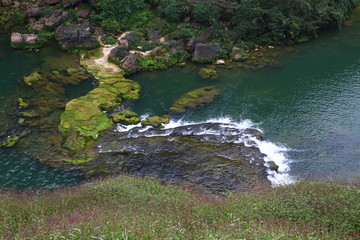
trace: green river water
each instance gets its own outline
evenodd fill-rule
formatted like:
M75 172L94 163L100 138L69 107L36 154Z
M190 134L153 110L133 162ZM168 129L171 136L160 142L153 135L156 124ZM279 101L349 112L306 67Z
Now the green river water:
M261 129L265 134L266 140L281 147L286 158L286 170L293 178L320 177L348 177L359 176L360 170L360 14L358 10L351 22L351 26L347 26L342 29L325 32L317 39L289 49L277 58L282 66L255 70L217 68L220 79L214 82L200 79L196 74L201 66L193 66L182 68L173 68L163 71L143 72L129 77L140 82L143 88L141 99L131 107L140 114L162 115L180 95L188 91L207 85L218 85L222 94L215 102L201 109L189 112L182 117L183 121L201 122L216 118L222 121L231 121L240 123L246 120ZM30 73L36 68L46 69L54 59L66 59L76 61L75 56L68 56L55 47L43 48L38 54L12 50L9 46L9 35L0 35L0 110L1 114L0 131L15 127L13 114L18 96L23 96L28 90L18 85L18 78ZM72 171L64 171L42 166L24 152L15 149L0 149L0 186L21 189L43 187L49 188L59 186L75 184L84 179L80 173ZM86 90L90 88L89 84L68 90L67 99L80 95Z

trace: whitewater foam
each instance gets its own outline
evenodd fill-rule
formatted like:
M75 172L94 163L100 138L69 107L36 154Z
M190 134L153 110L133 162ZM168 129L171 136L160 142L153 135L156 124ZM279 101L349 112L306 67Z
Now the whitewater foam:
M249 134L238 134L247 129L254 129L261 131L258 124L253 123L250 119L246 119L238 122L228 117L221 117L219 118L212 118L205 121L198 121L172 120L168 124L164 124L163 131L161 133L152 131L146 132L153 127L149 126L143 127L140 124L123 126L119 124L116 130L118 132L128 132L132 129L137 128L137 132L142 133L142 136L148 137L161 136L169 136L176 128L196 125L200 125L206 123L217 123L222 127L221 131L217 131L205 127L201 127L194 131L193 128L188 130L183 130L182 135L199 135L234 136L239 135L239 137L234 143L243 143L249 147L257 147L261 153L266 155L264 158L266 168L267 167L274 163L279 166L278 171L271 170L269 167L267 171L268 175L267 177L274 187L294 183L295 179L288 173L290 169L289 165L291 161L285 154L291 149L281 144L272 142L265 140L259 140L256 136ZM139 136L135 133L129 137L136 137ZM149 115L140 116L143 119Z

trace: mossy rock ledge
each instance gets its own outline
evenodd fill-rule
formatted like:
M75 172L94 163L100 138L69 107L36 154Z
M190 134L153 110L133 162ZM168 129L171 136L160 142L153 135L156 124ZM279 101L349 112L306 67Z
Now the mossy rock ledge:
M120 105L122 101L129 100L135 100L139 98L140 86L138 83L124 78L120 75L111 77L99 79L99 86L88 93L84 96L74 99L67 103L65 109L60 118L59 130L62 132L66 139L70 136L72 136L72 141L64 141L64 146L68 149L74 151L82 150L85 145L84 141L95 140L98 138L100 131L107 129L113 125L112 119L108 117L105 111L114 109ZM79 139L80 143L77 143L76 139ZM74 132L76 136L74 137Z
M200 88L186 93L179 98L172 106L169 110L170 113L185 113L187 109L194 109L200 107L202 107L214 101L215 97L216 97L220 94L219 90L217 86L205 86L207 87Z
M214 80L218 79L218 75L216 71L216 70L211 69L207 68L201 68L198 73L199 77L203 79L207 79Z

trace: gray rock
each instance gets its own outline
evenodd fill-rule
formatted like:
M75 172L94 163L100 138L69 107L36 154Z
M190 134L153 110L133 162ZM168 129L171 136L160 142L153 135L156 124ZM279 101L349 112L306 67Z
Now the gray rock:
M23 38L25 43L28 44L37 44L35 43L39 42L39 36L36 34L23 34Z
M128 55L124 57L124 58L121 62L121 66L123 70L124 70L128 73L133 73L139 70L140 70L140 66L138 62L137 57L133 54L128 54Z
M59 26L64 22L71 17L71 14L68 12L63 11L59 10L56 10L50 17L43 19L45 20L44 25L47 27L51 28L55 28Z
M88 9L80 9L76 12L78 16L84 19L87 19L88 18L90 14L90 10Z
M82 1L80 0L62 0L61 3L64 8L65 8L73 7L77 5Z
M1 0L2 5L4 6L8 6L12 5L12 0Z
M11 45L16 48L19 47L19 48L28 47L39 47L40 41L39 35L35 34L22 34L17 32L13 32L11 36Z
M35 18L40 17L42 13L41 8L37 7L39 6L32 5L30 7L29 5L26 9L26 13L29 18Z
M188 50L193 51L197 44L199 43L203 43L209 39L211 37L214 32L214 28L212 27L210 27L198 37L190 39L186 46Z
M160 39L162 36L162 35L161 31L156 30L152 28L148 29L147 28L147 33L148 39L152 41L156 41Z
M30 28L34 31L40 32L41 31L44 29L44 25L43 21L35 21L37 22L33 22L30 24Z
M114 48L113 48L109 54L109 58L114 61L118 63L126 56L129 54L128 49L128 47L124 45L119 45Z
M11 35L11 44L21 44L23 43L23 39L22 34L17 32L13 32Z
M86 23L82 24L76 25L67 25L63 24L57 28L56 32L55 33L59 40L59 42L62 47L63 48L67 49L72 48L83 48L90 49L98 47L99 44L95 37L93 36L91 32L91 28L90 24Z
M200 62L210 62L214 60L219 50L220 46L219 44L206 44L198 43L195 48L193 59L193 61Z
M55 5L61 2L61 0L45 0L46 4L49 5Z

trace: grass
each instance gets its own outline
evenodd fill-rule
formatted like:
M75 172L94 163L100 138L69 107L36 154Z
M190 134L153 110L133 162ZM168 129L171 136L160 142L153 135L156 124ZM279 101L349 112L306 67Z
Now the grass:
M5 192L0 195L0 239L214 239L360 239L360 188L356 185L349 186L331 182L302 182L289 186L246 193L230 193L220 196L211 196L189 191L148 178L142 179L124 176L102 180L80 186L39 193L35 192L21 193Z

